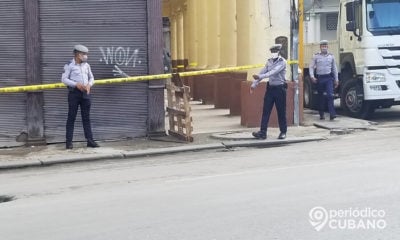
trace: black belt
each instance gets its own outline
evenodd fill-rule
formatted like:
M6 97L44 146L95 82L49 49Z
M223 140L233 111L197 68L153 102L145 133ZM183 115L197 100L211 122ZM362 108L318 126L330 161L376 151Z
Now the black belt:
M79 91L81 91L75 87L71 87L69 86L67 87L70 92Z
M285 85L282 84L280 85L269 85L270 88L281 88Z
M329 74L317 75L317 79L319 77L332 77L332 74L331 73Z
M268 87L270 89L282 89L282 88L286 89L287 88L287 84L273 85L268 84L267 88Z

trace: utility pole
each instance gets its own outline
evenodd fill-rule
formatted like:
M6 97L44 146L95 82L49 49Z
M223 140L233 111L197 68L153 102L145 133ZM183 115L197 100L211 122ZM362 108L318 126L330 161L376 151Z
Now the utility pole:
M298 0L298 6L299 22L298 26L299 30L299 34L298 37L299 41L298 56L298 64L300 71L301 69L300 80L302 83L304 83L303 78L304 80L304 71L303 73L304 65L304 0ZM299 104L299 107L300 105L303 109L303 104ZM303 91L303 88L300 89ZM304 100L302 99L299 102Z
M298 0L297 5L295 0L290 0L291 12L291 59L295 61L291 66L292 78L293 83L294 81L294 126L299 126L300 122L300 109L299 88L298 70L299 68L298 62L299 36L299 16L302 16L303 2L302 0Z

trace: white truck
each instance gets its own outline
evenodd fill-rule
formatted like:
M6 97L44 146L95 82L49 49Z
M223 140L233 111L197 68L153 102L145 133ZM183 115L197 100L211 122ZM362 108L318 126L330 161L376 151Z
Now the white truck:
M335 96L340 98L341 106L347 115L354 117L367 119L378 108L386 108L400 104L400 0L341 0L339 8L337 39L329 43L329 51L334 54L339 72L339 79L340 83ZM319 43L305 45L304 64L304 106L313 109L317 108L318 98L315 85L310 80L308 67L313 55L319 51Z

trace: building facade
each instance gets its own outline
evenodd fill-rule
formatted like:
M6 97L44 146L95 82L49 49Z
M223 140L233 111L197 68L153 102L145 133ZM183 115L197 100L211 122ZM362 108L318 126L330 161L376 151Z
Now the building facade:
M265 62L269 54L268 48L279 40L288 48L290 37L290 1L244 0L163 0L163 16L169 18L171 25L171 58L180 62L187 60L189 68L206 69L261 63Z
M305 10L304 21L304 42L309 43L318 42L323 39L328 40L335 40L337 36L337 27L339 8L339 0L315 0L310 2Z
M168 18L170 23L170 49L173 65L177 71L184 71L210 69L257 64L264 64L270 56L269 48L274 44L279 43L283 45L282 56L291 61L293 52L291 50L293 19L297 13L297 1L245 0L163 0L163 17ZM256 73L261 69L251 69L251 70L226 74L205 75L188 80L187 84L191 87L193 99L202 101L208 104L212 103L217 107L229 107L231 115L241 114L241 124L252 128L259 124L259 117L262 106L262 99L252 100L247 89L254 73ZM296 85L292 82L288 99L287 112L289 125L293 125L294 113L294 94ZM287 77L289 81L293 80L290 66L288 66ZM251 106L251 110L246 107L248 101L255 101L258 103ZM276 127L277 121L271 120L271 125ZM248 122L246 116L254 116ZM244 111L254 111L248 114Z
M0 64L0 87L50 83L60 83L64 65L73 57L72 51L75 44L84 44L90 49L89 61L96 79L163 73L162 52L162 0L112 0L108 1L96 0L87 1L49 0L5 0L0 3L0 26L2 30ZM96 86L92 90L93 102L91 114L94 135L97 140L130 138L165 132L164 121L164 82L160 80L145 82ZM49 143L65 141L65 124L67 116L67 88L37 92L0 94L0 146L22 145L28 143ZM75 140L83 140L82 125L78 115L75 128Z

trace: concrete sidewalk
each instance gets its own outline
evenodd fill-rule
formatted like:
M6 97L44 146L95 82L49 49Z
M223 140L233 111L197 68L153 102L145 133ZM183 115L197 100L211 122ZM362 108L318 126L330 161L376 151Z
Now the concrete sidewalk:
M151 139L145 138L141 138L129 140L111 141L99 142L101 148L86 148L85 143L74 143L74 150L65 150L65 143L46 145L48 146L30 147L20 147L0 149L0 170L30 167L44 166L61 163L68 163L112 159L126 159L156 155L180 153L184 152L193 151L224 149L228 149L238 147L271 147L310 141L320 141L329 138L331 133L350 133L352 129L366 129L373 128L373 124L366 121L344 117L340 117L332 121L327 120L320 121L316 112L305 109L305 121L303 126L288 128L287 139L281 140L276 139L279 134L279 129L271 127L268 131L268 138L265 140L256 140L251 136L251 132L258 129L243 128L240 124L240 116L229 116L229 110L223 109L216 109L211 105L203 105L199 103L192 103L192 111L194 131L194 142L188 143L179 141L169 136Z

